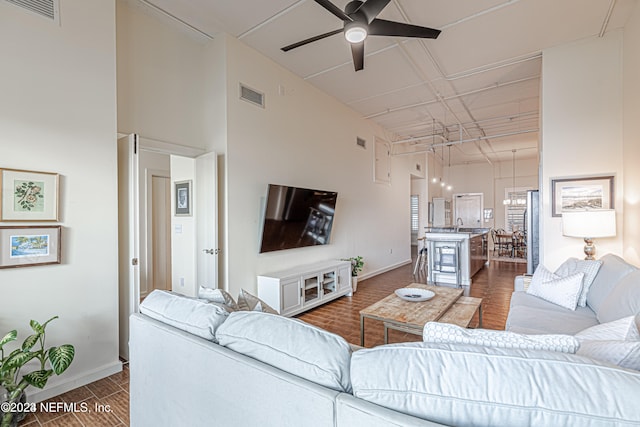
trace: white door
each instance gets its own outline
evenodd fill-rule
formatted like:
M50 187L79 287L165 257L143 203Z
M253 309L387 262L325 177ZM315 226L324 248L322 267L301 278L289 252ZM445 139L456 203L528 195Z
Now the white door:
M217 158L216 153L210 152L197 157L196 164L195 195L194 193L196 220L197 269L198 285L217 289L218 265L217 215Z
M458 194L454 195L454 207L455 213L454 218L455 224L464 227L482 227L483 195L482 193L473 193L469 194Z
M138 135L132 134L118 140L118 156L119 246L119 352L121 357L128 361L129 317L132 313L138 312L139 306L140 291L139 284L140 280L139 259L140 236L139 229L139 146Z

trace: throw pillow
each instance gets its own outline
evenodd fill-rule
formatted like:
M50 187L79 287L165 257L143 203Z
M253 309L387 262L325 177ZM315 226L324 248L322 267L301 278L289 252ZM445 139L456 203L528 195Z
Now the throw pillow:
M587 300L587 295L592 284L602 264L602 260L581 260L574 258L569 258L553 273L561 277L565 277L580 272L584 273L583 285L581 293L578 301L578 305L585 308Z
M200 286L199 289L198 297L205 300L225 305L234 311L239 310L238 305L231 295L227 292L221 289L213 289Z
M544 282L548 282L560 278L560 277L551 272L545 267L541 263L536 269L533 274L530 281L529 285L526 290L528 292L529 288L532 287L536 288L540 286Z
M454 344L466 344L500 348L544 350L568 353L575 353L579 346L579 342L574 336L557 334L549 335L527 335L504 331L477 329L466 329L456 325L443 323L428 322L423 329L423 342Z
M626 368L640 371L640 340L628 341L604 340L593 341L587 340L581 342L580 347L576 354L581 356L585 356L593 359Z
M263 301L257 297L251 294L242 288L237 300L238 309L241 311L255 311L268 313L275 314L279 314L278 312Z
M560 278L547 270L543 267L539 266L533 276L532 281L526 292L547 301L575 311L582 288L584 273L576 273L563 278ZM546 271L538 274L541 269ZM550 277L554 278L550 280L546 280Z
M640 314L634 316L630 316L611 322L599 324L576 333L575 337L582 341L583 340L640 340L640 333L638 329L638 323L640 323Z

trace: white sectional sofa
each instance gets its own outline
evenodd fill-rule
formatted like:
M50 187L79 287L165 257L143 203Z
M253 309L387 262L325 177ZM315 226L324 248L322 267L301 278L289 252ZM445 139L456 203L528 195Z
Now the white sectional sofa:
M575 354L544 350L441 342L396 344L354 351L341 337L297 320L261 312L226 312L217 305L168 293L152 294L142 303L141 314L132 315L130 325L130 389L132 426L309 426L510 426L640 426L640 372ZM579 327L597 322L592 319Z

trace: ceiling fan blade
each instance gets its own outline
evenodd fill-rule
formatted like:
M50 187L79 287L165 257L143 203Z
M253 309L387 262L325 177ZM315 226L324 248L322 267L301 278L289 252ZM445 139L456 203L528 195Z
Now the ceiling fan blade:
M298 47L317 41L331 36L343 32L343 29L339 29L330 32L315 36L299 42L281 48L282 51L287 52Z
M350 22L354 20L343 12L343 11L328 0L315 0L316 4L317 3L341 20Z
M368 0L361 5L358 11L363 12L367 19L370 24L378 15L390 2L390 0Z
M359 43L352 43L351 46L353 60L354 66L356 72L362 70L364 67L364 41Z
M369 35L389 36L404 37L427 38L436 39L442 31L440 30L403 23L379 19L375 19L369 24L368 31Z

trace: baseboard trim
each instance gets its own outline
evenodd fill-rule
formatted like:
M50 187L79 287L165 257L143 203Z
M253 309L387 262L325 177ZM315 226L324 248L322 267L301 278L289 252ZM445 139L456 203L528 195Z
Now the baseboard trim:
M122 362L118 361L112 363L72 378L66 378L64 372L60 378L65 380L42 390L31 387L27 388L27 396L29 402L40 402L62 394L122 371Z
M407 259L383 268L373 271L368 272L358 277L358 281L365 280L387 272L408 264L412 263L412 259Z

